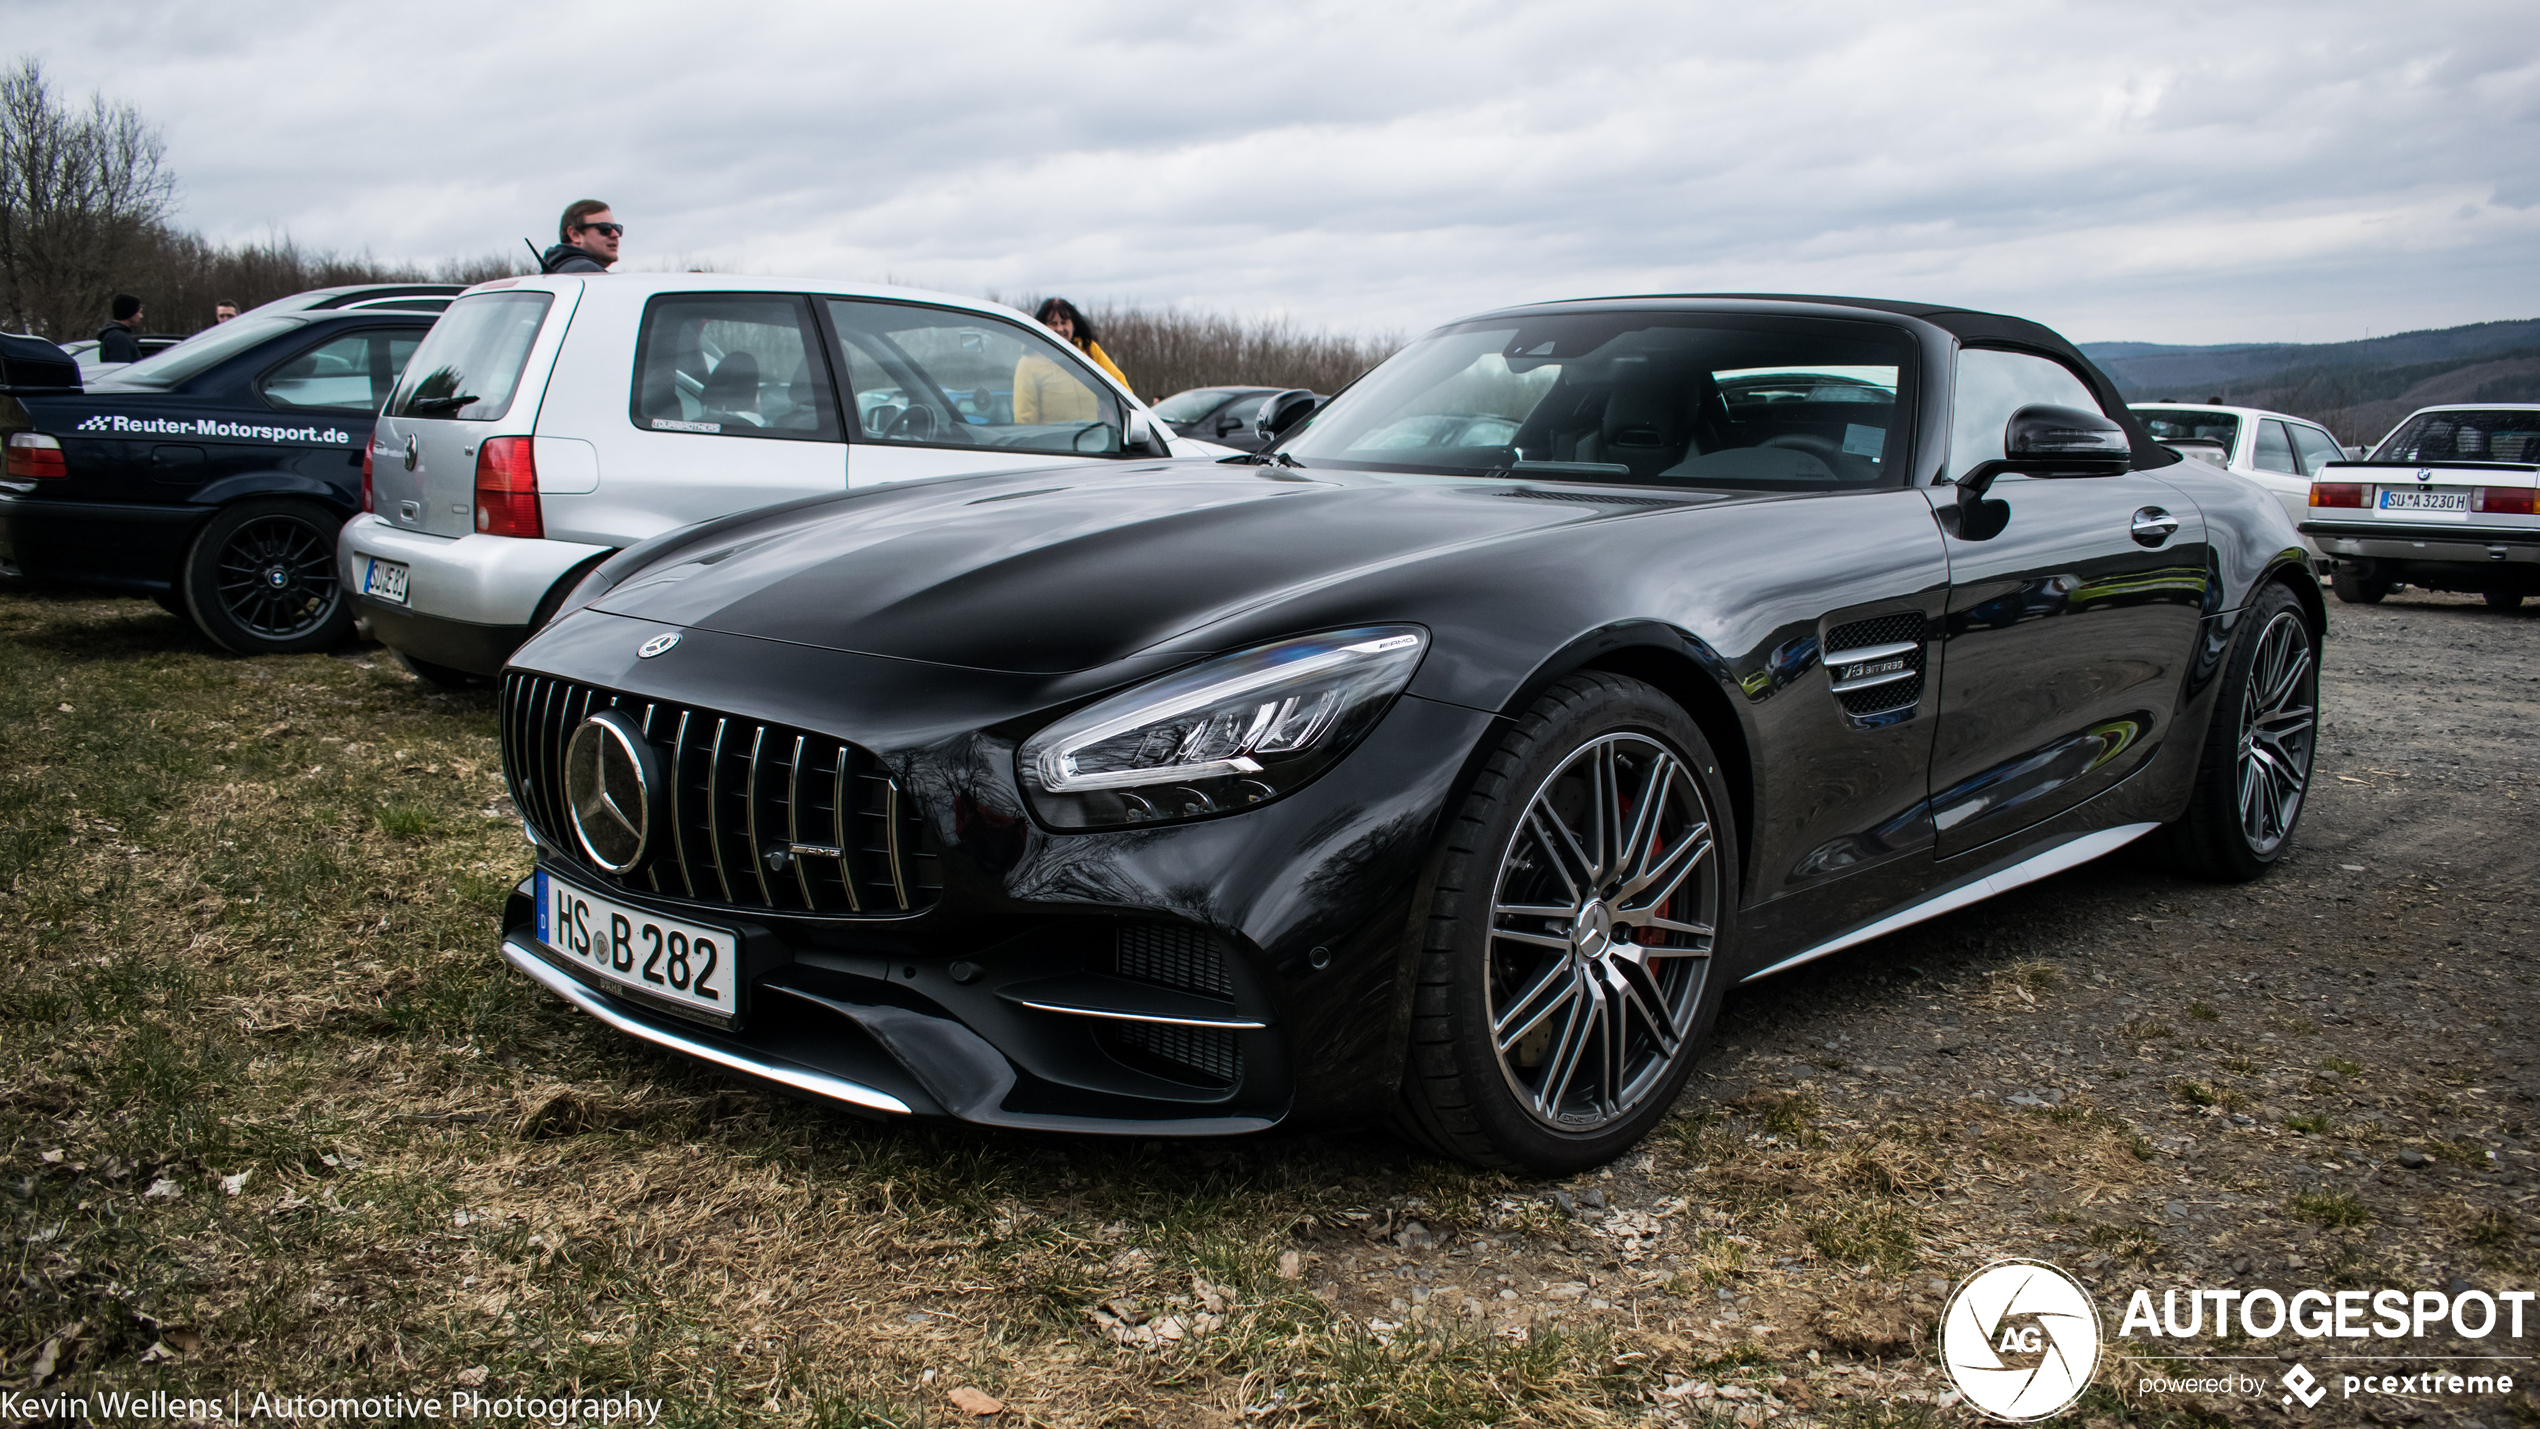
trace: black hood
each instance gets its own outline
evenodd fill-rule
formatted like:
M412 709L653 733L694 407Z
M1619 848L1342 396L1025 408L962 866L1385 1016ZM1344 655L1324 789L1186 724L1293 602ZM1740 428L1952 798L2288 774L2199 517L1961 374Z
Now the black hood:
M820 648L994 670L1056 675L1105 665L1258 605L1433 561L1488 559L1491 549L1538 532L1721 499L1697 494L1659 498L1466 478L1428 478L1194 463L1048 470L893 488L795 508L698 540L625 577L591 606L608 613Z

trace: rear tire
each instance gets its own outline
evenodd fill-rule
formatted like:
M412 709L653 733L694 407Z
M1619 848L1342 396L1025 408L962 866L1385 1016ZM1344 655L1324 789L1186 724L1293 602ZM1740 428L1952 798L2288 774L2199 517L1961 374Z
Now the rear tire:
M2391 593L2392 581L2358 569L2350 563L2341 562L2331 575L2331 586L2338 599L2347 604L2377 604Z
M1436 1151L1487 1166L1561 1175L1608 1161L1640 1140L1668 1113L1708 1035L1724 994L1733 946L1738 848L1717 756L1684 710L1651 685L1608 673L1580 673L1554 684L1502 740L1452 822L1430 896L1397 1126Z
M221 508L195 539L182 568L178 587L188 617L216 643L241 655L301 654L325 650L341 642L350 632L354 615L336 574L336 537L342 521L313 503L286 498L254 498Z
M2252 600L2242 617L2242 630L2228 664L2205 737L2197 781L2187 812L2161 832L2168 863L2180 871L2214 881L2245 882L2260 876L2288 851L2306 796L2317 746L2319 637L2307 611L2288 588L2270 582Z
M2516 610L2521 606L2525 598L2522 592L2513 592L2489 591L2484 593L2485 602L2489 608L2504 611Z

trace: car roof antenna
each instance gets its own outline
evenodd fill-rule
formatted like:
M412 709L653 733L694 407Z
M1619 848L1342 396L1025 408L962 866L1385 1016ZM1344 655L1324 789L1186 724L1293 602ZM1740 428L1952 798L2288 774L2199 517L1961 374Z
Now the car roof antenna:
M544 259L534 242L524 235L523 240L533 259L534 271L543 271Z

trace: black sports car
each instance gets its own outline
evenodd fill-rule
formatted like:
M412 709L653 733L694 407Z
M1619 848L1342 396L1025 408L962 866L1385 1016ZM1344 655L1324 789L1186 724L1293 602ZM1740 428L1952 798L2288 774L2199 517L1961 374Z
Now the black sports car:
M2266 492L2154 445L2102 375L2051 330L1995 314L1847 299L1696 296L1513 308L1437 329L1368 375L1259 457L977 477L820 498L681 530L613 557L514 658L503 688L504 759L539 855L505 916L507 959L574 1004L631 1035L859 1108L993 1124L1155 1135L1239 1133L1295 1120L1388 1117L1435 1148L1481 1162L1560 1171L1611 1157L1665 1113L1728 988L2156 836L2193 873L2249 879L2287 849L2310 772L2322 599L2286 517Z
M145 594L222 645L240 653L291 653L333 646L351 629L354 611L337 586L335 536L365 500L365 456L375 415L408 357L459 286L403 283L314 290L264 305L85 383L67 356L38 339L12 338L20 357L0 373L0 442L6 442L6 474L0 481L0 572L44 583Z

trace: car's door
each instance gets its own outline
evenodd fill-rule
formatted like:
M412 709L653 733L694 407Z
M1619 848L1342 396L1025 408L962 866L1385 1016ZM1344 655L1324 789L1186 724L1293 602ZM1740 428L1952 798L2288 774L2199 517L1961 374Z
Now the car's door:
M1932 806L1941 856L1964 852L2060 813L2127 777L2166 737L2197 637L2210 566L2203 518L2183 492L2148 472L2094 477L2002 476L1988 493L2009 510L1996 535L1970 540L1966 522L1949 538L1950 582L1932 777ZM1951 477L2002 454L2005 425L2021 406L2040 403L2100 410L2090 388L2060 361L2035 353L1969 347L1959 354L1953 400Z
M823 306L832 331L854 450L851 481L858 488L917 478L1112 459L1123 455L1123 403L1079 356L1047 337L985 313L873 299L831 299Z

